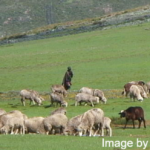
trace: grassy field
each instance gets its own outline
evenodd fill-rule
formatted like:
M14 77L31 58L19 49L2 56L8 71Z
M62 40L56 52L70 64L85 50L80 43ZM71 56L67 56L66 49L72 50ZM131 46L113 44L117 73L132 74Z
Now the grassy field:
M149 49L150 45L149 38L149 30L145 30L145 28L149 28L149 23L143 25L100 31L89 32L75 35L36 41L20 43L12 45L0 47L0 85L2 85L0 91L6 91L19 90L23 88L29 88L34 89L40 91L49 91L50 86L53 84L61 84L65 72L68 66L71 66L74 72L74 76L72 90L77 90L83 86L87 86L95 88L106 89L118 89L122 88L124 83L133 80L140 80L149 81L149 72L150 74L149 65L150 60L149 57L150 53Z
M136 81L142 80L146 82L150 80L149 58L150 54L150 38L149 34L150 30L144 30L149 29L150 23L146 23L138 26L126 27L115 29L90 32L86 33L43 40L20 43L12 45L0 46L0 53L0 107L8 111L16 109L21 111L30 117L37 116L48 116L51 111L55 109L54 107L50 107L49 99L47 95L44 97L46 100L41 107L31 106L27 103L26 107L22 107L19 96L14 97L10 93L9 97L4 95L9 91L19 91L22 89L27 88L36 90L42 93L50 91L50 86L53 84L61 84L65 72L68 66L72 67L74 73L73 84L71 89L67 98L69 105L67 109L67 116L70 118L91 109L91 106L82 106L74 107L74 95L81 87L85 86L102 89L108 99L108 103L105 105L100 104L95 106L104 110L105 115L113 119L112 125L113 133L113 138L105 137L104 140L121 141L132 141L133 143L132 147L127 147L122 149L142 150L144 146L139 147L136 143L137 139L147 142L150 137L150 112L149 108L150 104L149 98L142 102L132 102L127 98L121 97L121 90L126 82L135 80ZM45 150L49 149L56 150L60 149L65 150L69 149L74 150L76 149L83 150L97 149L120 150L122 148L115 147L103 147L101 137L79 137L69 136L23 135L25 136L17 135L18 136L10 135L0 135L1 139L1 144L0 149L19 150L34 149ZM140 106L144 108L145 112L145 117L147 121L147 127L145 130L142 125L141 129L133 129L130 127L124 130L122 128L124 124L124 120L119 118L118 112L129 107L130 106ZM149 142L146 149L150 149L150 145Z

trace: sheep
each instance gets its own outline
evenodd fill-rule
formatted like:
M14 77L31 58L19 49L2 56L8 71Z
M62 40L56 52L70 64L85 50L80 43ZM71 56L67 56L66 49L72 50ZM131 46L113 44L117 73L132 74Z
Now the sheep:
M66 115L62 114L58 114L60 113L52 115L51 115L47 117L43 120L44 127L47 135L50 134L52 134L53 129L54 130L54 135L55 134L57 133L55 131L58 130L60 131L60 134L64 134L64 130L68 121L68 119Z
M39 106L43 103L41 102L45 100L40 96L38 92L34 90L32 90L24 89L20 91L21 101L23 106L25 106L25 100L28 99L30 100L30 105L32 101L33 104L34 106L36 102L38 106L39 104Z
M142 107L129 107L128 109L124 110L122 110L119 114L121 118L124 117L126 118L126 122L124 128L125 130L128 121L131 120L132 120L133 124L133 128L135 128L134 120L138 120L139 121L139 125L138 128L140 128L142 120L144 124L144 128L146 128L146 126L144 116L144 111Z
M59 104L61 105L59 106L67 107L68 105L68 104L64 99L63 95L61 93L55 92L56 93L51 93L50 95L51 107L55 102L57 106Z
M107 101L107 100L105 96L104 95L103 91L102 91L98 89L94 89L86 87L82 87L79 91L81 93L86 93L100 98L98 99L103 102L105 105Z
M75 105L76 106L77 106L79 102L81 104L83 102L88 103L89 101L94 108L94 106L93 102L99 103L99 98L97 97L95 97L89 94L83 93L78 93L75 97L75 102L76 100Z
M26 118L27 120L27 116L21 112L17 110L15 110L4 114L0 116L0 129L1 133L3 133L8 134L10 131L10 134L15 134L13 133L17 134L19 130L20 132L20 134L25 134L25 129L24 122Z
M94 135L92 134L93 132L93 128L94 126L99 124L100 125L101 135L102 136L104 136L104 131L103 127L104 121L104 114L103 110L102 110L98 108L93 108L95 109L91 109L85 112L82 116L81 121L78 127L77 126L77 131L78 131L80 136L82 136L85 132L86 134L88 130L89 134L89 136L90 136Z
M25 125L26 133L34 133L41 134L45 134L45 131L43 123L44 117L31 117L33 118L29 118L25 120Z

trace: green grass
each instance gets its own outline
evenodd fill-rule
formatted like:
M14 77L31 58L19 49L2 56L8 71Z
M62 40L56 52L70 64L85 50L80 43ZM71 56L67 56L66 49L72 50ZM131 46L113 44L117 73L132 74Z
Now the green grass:
M0 146L0 148L5 149L13 149L18 150L22 149L25 150L27 149L32 150L33 148L37 150L45 149L43 150L49 149L56 150L60 149L64 150L69 149L74 150L78 149L87 150L93 149L94 150L100 149L111 150L122 150L118 148L106 147L102 147L102 138L96 137L92 138L88 137L77 137L71 136L73 137L67 136L69 137L59 136L53 136L35 135L16 136L8 135L10 136L6 136L0 137L4 140L3 141L11 140L11 141L8 146L5 143ZM136 139L132 137L131 137L126 140L128 141L132 141L133 143L133 147L129 148L127 146L127 149L137 150L141 150L144 148L142 147L138 149L136 143ZM119 137L119 139L116 137L113 138L117 141L124 141L124 137ZM144 142L148 141L148 138L143 139L139 138L139 140L146 141ZM112 139L108 137L104 139L107 140L112 140ZM22 142L17 142L20 141Z
M128 108L130 106L140 106L144 108L145 112L145 117L147 121L147 127L145 130L142 125L141 129L136 129L128 128L124 130L122 128L124 125L124 120L117 120L122 125L117 127L117 123L112 124L113 132L113 138L105 137L105 140L121 141L125 140L127 141L131 140L135 143L137 138L147 141L149 137L150 129L149 123L150 117L150 112L149 107L150 103L149 99L144 100L144 102L132 102L128 99L121 96L121 90L126 82L134 80L136 81L140 80L149 81L149 77L150 71L149 67L150 59L149 60L150 53L149 49L150 45L150 41L149 30L145 30L145 28L149 28L150 23L146 23L138 26L126 27L115 29L90 32L75 35L49 39L19 43L13 45L1 46L0 49L0 91L2 92L0 95L0 107L8 111L17 109L20 110L29 117L38 116L48 116L51 111L55 109L54 107L47 107L50 105L48 97L46 95L46 100L41 107L35 106L30 106L27 101L27 107L22 107L19 96L14 97L11 93L5 97L4 93L10 91L19 91L22 89L27 88L36 90L42 93L50 91L50 86L53 84L61 84L65 72L68 66L72 67L74 74L72 87L67 98L69 105L67 109L67 116L70 118L91 109L91 106L79 106L77 107L73 106L75 92L84 86L88 86L92 88L96 88L103 89L108 100L107 105L100 105L94 106L104 110L106 116L113 118L119 118L118 114L120 110ZM69 149L73 150L78 149L86 150L87 149L91 149L95 150L100 149L117 150L117 148L102 148L102 138L97 137L93 138L87 137L60 136L32 135L17 136L11 135L5 136L0 134L1 140L1 144L0 149L22 150L27 149L40 149L45 150L50 149L54 150L59 149L64 150ZM126 149L133 149L135 150L140 149L134 143L133 147ZM147 149L150 149L149 143ZM106 90L108 89L113 89L110 91Z
M140 80L149 81L149 64L150 60L149 57L150 53L149 49L150 45L149 39L149 31L144 29L149 27L149 23L138 26L127 27L116 29L101 31L97 31L74 35L57 38L53 38L49 39L15 44L11 46L0 46L0 84L2 85L0 91L4 91L19 90L23 88L29 88L41 91L49 91L49 87L53 84L61 84L63 76L68 66L71 66L74 72L74 76L72 90L77 90L83 86L87 86L95 88L106 89L115 89L122 88L123 84L129 81L134 80Z
M112 147L108 147L104 148L102 145L102 137L80 137L70 136L48 135L50 136L44 135L0 135L2 144L0 148L4 149L17 150L23 149L21 150L31 149L35 148L36 150L40 149L47 150L48 148L51 149L55 150L60 149L64 150L69 149L73 150L77 149L81 150L88 150L92 149L97 150L97 148L109 150L113 150L116 149L111 146ZM104 109L105 115L111 118L118 118L119 122L119 127L117 122L112 123L113 137L104 137L105 141L130 141L134 142L133 147L129 148L127 147L126 149L138 150L137 149L136 141L138 137L138 139L144 141L148 141L150 137L149 132L150 134L150 125L148 124L146 129L144 129L143 124L142 124L140 129L133 129L128 125L131 125L131 121L127 126L127 129L124 130L123 128L125 120L119 118L118 112L120 112L120 110L128 108L130 106L140 106L144 108L145 112L145 117L147 121L150 120L149 112L150 114L149 108L150 102L148 99L143 102L132 102L128 99L124 98L117 98L113 99L109 99L107 104L106 105L102 104L99 104L94 107ZM57 108L52 107L48 107L49 105L49 101L45 101L41 107L35 106L29 106L28 101L26 107L21 106L21 102L19 101L19 97L13 100L9 99L4 101L0 101L0 107L8 111L18 109L16 110L20 110L24 113L29 117L38 116L43 116L45 117L49 115L49 113L55 109ZM71 104L74 104L74 100L69 99L71 100L69 100L68 99L69 105L67 109L67 114L68 118L70 118L79 114L81 114L86 111L92 108L91 106L78 106L76 107ZM148 143L147 149L150 149L150 145ZM137 128L138 124L136 121L136 126ZM140 150L142 149L141 147Z

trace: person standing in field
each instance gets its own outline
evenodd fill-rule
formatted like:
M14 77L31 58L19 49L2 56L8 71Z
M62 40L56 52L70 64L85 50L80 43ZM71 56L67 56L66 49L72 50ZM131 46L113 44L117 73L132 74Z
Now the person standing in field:
M72 85L71 81L73 77L73 73L71 69L71 67L68 67L63 79L62 84L66 90L70 89L71 85Z

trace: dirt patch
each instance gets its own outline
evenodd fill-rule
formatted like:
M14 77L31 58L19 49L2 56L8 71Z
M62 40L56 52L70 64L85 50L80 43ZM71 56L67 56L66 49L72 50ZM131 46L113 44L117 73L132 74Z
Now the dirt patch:
M125 97L121 95L122 90L120 89L106 89L101 91L105 92L104 93L106 98L107 97L108 99L117 98L121 98ZM20 98L19 93L19 91L10 91L6 92L0 92L0 100L7 100L11 99ZM69 91L68 94L67 99L74 99L74 98L77 93L77 91ZM41 92L40 94L44 99L48 99L49 101L49 96L50 92Z
M113 127L119 128L123 128L125 124L112 124ZM128 123L126 128L133 128L132 122L130 122L129 125ZM146 120L146 126L150 126L150 120ZM138 121L136 121L135 124L135 128L139 127L138 126ZM142 126L144 124L141 124L141 128Z

